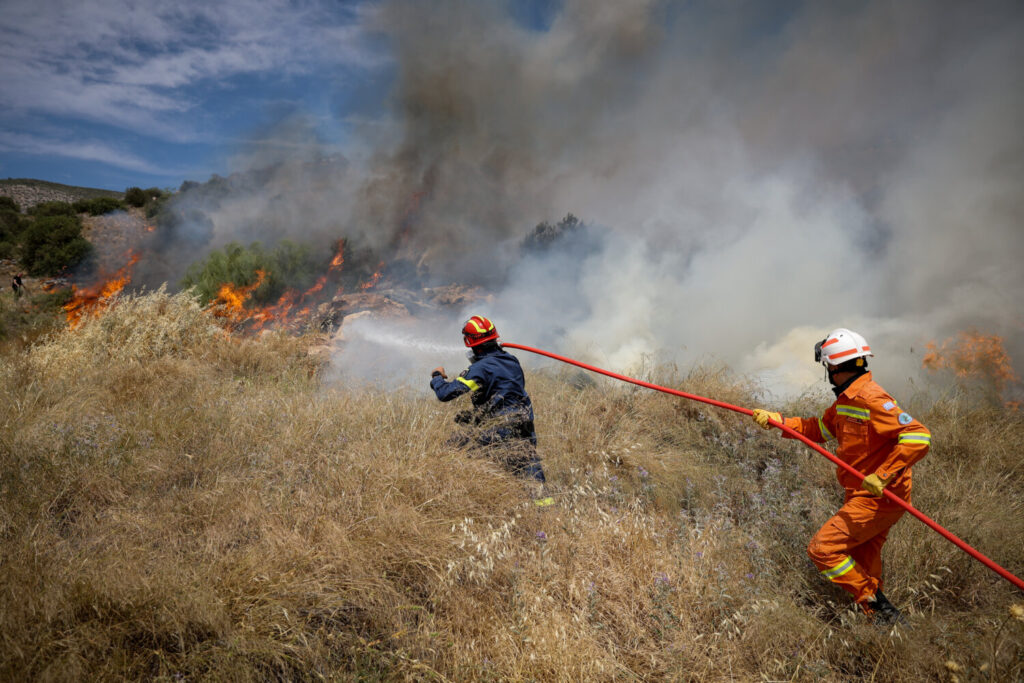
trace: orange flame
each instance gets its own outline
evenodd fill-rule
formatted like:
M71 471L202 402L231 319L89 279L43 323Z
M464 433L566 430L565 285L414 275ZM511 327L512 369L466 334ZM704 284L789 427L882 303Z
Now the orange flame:
M211 310L219 317L225 317L238 322L242 321L251 316L251 312L247 309L245 304L253 292L262 285L267 273L262 268L255 271L257 278L255 282L238 288L231 283L225 283L219 288L217 296L210 304Z
M932 342L926 344L926 353L922 362L922 367L933 372L945 369L951 370L958 378L966 380L981 380L990 385L1001 395L1007 384L1015 382L1019 379L1011 364L1009 357L1005 350L1002 338L996 335L984 335L975 330L966 330L959 333L957 339L949 338L939 346Z
M274 322L283 322L287 321L290 312L299 297L295 290L289 290L282 294L274 305L268 306L253 312L251 316L254 330L259 330L269 323Z
M310 288L300 293L296 290L286 290L275 304L255 309L247 309L244 304L250 293L260 285L266 273L262 271L257 271L258 278L257 282L244 288L235 288L229 284L222 287L215 302L218 306L218 315L230 318L236 322L250 321L252 330L259 330L269 324L286 325L293 320L301 318L309 314L311 306L307 305L293 314L293 309L302 304L307 303L307 299L323 290L333 272L340 271L344 264L344 240L339 240L336 244L336 252L329 264L327 272L318 278Z
M139 261L140 255L134 252L128 252L129 262L102 281L89 287L79 288L72 284L72 299L63 305L67 321L71 329L77 328L87 316L98 317L108 308L113 299L131 280L130 272L134 265Z
M330 264L328 272L342 266L344 262L344 241L339 240L337 247L337 251Z
M299 299L300 302L304 300L309 296L322 290L325 285L330 274L336 270L340 270L344 263L344 240L339 240L336 245L337 250L328 267L327 273L318 278L314 285L304 292Z
M384 262L380 262L378 265L376 270L367 281L360 285L360 290L368 290L376 286L379 282L382 276Z

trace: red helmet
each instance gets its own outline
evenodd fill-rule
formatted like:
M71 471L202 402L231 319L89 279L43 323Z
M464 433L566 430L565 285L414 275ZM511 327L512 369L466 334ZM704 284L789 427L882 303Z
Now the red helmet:
M493 323L487 318L480 316L472 316L464 325L462 330L465 345L472 348L484 343L498 338L498 333Z

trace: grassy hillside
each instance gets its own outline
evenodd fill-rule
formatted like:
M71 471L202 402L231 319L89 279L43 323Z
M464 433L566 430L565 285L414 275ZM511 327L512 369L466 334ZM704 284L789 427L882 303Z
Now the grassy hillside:
M159 293L126 300L103 317L2 359L0 437L0 671L2 679L421 680L778 680L821 681L1020 680L1024 675L1024 623L1009 610L1020 594L914 519L900 521L886 546L887 594L908 613L913 629L887 634L849 609L847 597L820 580L804 551L807 540L836 507L839 495L830 464L803 447L762 431L743 417L602 379L590 384L557 370L530 374L543 456L557 506L535 509L522 485L486 462L442 446L455 408L418 393L321 384L321 370L306 352L310 339L271 335L244 340L225 333L190 298ZM921 406L903 402L934 431L934 452L915 469L915 503L1020 576L1024 571L1024 435L1021 414L950 399ZM655 371L653 380L743 405L755 401L729 372L707 370L680 377ZM811 412L822 406L793 404L787 409Z

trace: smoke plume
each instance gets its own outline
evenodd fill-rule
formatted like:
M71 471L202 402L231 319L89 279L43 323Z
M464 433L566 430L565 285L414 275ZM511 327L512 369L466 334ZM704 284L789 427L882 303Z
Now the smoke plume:
M736 3L570 0L527 20L500 2L394 0L366 13L366 30L384 36L396 62L388 132L363 139L373 152L366 164L310 186L297 203L273 192L245 216L237 206L224 206L214 232L228 236L255 214L320 234L337 228L418 262L433 282L481 283L496 291L491 305L461 312L490 315L507 340L537 344L625 370L653 354L687 363L713 358L797 390L820 380L809 349L833 327L850 326L870 339L881 375L901 379L916 373L924 344L972 326L1006 337L1011 355L1021 359L1024 234L1023 137L1024 8L1017 2ZM536 255L524 255L518 243L540 221L556 221L571 211L586 223L585 239ZM458 321L446 319L453 341L458 342Z
M436 268L459 280L493 275L502 247L540 220L554 220L571 211L602 230L602 246L560 266L515 262L489 313L502 325L504 337L547 345L626 368L648 353L693 360L714 356L750 373L809 363L810 347L832 327L847 326L865 333L877 351L876 366L901 377L915 373L924 343L972 325L1005 336L1016 358L1024 351L1020 341L1024 204L1021 127L1024 104L1018 65L1024 62L1024 13L1018 3L749 3L568 2L541 28L524 26L495 3L388 3L376 19L393 41L399 72L394 101L403 136L378 167L364 210L399 209L398 197L423 192L414 242Z

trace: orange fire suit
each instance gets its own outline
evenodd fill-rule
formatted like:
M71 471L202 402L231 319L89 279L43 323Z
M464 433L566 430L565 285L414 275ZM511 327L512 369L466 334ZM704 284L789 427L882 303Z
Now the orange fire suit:
M852 382L820 418L785 418L784 425L819 443L835 439L839 442L834 455L864 475L876 474L894 494L909 502L911 491L911 465L925 456L930 446L930 432L896 404L895 400L867 372ZM808 554L823 576L850 592L861 605L871 599L882 586L881 550L890 529L906 511L885 497L876 498L868 491L861 488L861 480L837 466L837 479L846 490L844 506L822 526L809 543Z

